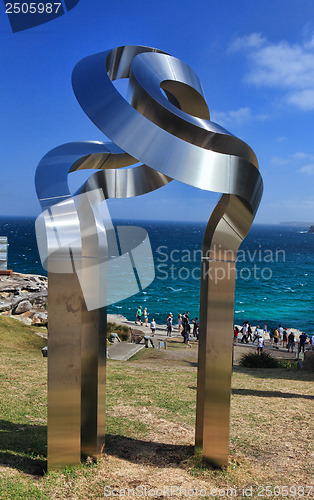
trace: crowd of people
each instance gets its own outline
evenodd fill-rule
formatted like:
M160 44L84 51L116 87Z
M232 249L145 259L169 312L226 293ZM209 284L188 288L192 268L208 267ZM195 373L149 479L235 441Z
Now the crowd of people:
M281 324L268 332L266 323L264 324L262 330L258 324L253 333L251 325L246 321L245 321L240 331L236 325L234 329L234 344L238 344L238 337L240 332L242 334L241 343L247 343L251 342L254 345L257 340L257 351L262 353L265 342L265 335L268 334L270 342L274 349L279 349L280 343L283 348L287 348L288 352L294 352L296 341L295 333L291 330L289 334L287 327L283 328ZM309 337L306 333L302 332L299 336L298 345L299 352L304 352L306 344L310 342L313 352L314 350L314 333L310 340Z
M191 320L190 321L189 312L178 315L177 322L177 326L178 332L183 336L183 341L186 345L186 347L191 347L190 339L192 334L198 341L199 333L199 322L197 317ZM142 327L144 325L148 327L148 318L149 314L146 307L143 311L142 305L138 307L136 314L135 324L139 323ZM173 315L170 311L166 319L166 324L167 336L171 337L174 329L173 320ZM151 319L150 326L152 336L154 336L156 331L156 323L154 318Z
M190 321L189 312L178 315L177 323L178 327L178 332L183 336L183 341L186 345L186 347L191 347L190 341L191 333L191 324L193 328L192 334L198 341L199 333L199 322L197 317L191 320ZM173 329L173 317L172 313L168 313L166 324L167 326L167 336L171 337Z
M280 344L283 348L287 348L288 352L294 352L296 344L296 336L292 329L289 333L287 327L283 328L281 324L277 327L268 331L266 322L261 329L260 326L252 327L248 321L245 321L241 329L237 326L234 327L234 345L238 344L239 333L241 337L240 343L250 343L257 346L257 352L262 353L265 345L265 338L268 333L270 342L274 349L279 349ZM197 317L191 320L188 312L179 314L177 320L177 330L182 336L186 347L191 347L190 340L192 334L198 341L199 335L199 322ZM146 327L150 326L152 336L154 336L156 331L156 323L154 317L148 324L149 314L146 307L139 306L136 313L136 319L135 324L139 323L141 326L145 325ZM299 336L298 341L298 346L299 352L304 352L306 344L310 343L314 352L314 333L310 339L306 333L302 332ZM167 315L166 322L167 337L171 337L174 329L173 320L173 315L171 312Z

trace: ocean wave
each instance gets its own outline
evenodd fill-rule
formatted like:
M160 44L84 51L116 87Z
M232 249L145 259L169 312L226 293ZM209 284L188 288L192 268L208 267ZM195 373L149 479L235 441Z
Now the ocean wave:
M173 290L171 291L177 292L182 291L182 288L178 289L176 289L170 286L169 286L166 288Z

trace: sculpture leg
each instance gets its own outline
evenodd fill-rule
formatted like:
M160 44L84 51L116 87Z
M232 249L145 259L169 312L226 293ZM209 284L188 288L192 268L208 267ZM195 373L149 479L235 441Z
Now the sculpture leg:
M207 260L202 263L202 271L209 276L203 281L201 291L202 295L201 304L199 348L198 388L197 407L196 448L201 450L205 460L218 467L226 466L228 462L229 430L230 397L232 361L232 342L233 320L235 265L228 262L211 262ZM217 275L220 276L224 273L229 274L230 280L217 281Z
M56 274L49 271L48 278L49 282L48 299L49 303L48 336L48 469L51 470L80 463L81 453L81 312L82 306L80 286L76 274Z
M253 217L247 206L236 196L223 195L214 211L206 229L203 244L203 251L201 283L198 382L196 426L196 449L202 453L204 459L216 467L228 466L229 431L232 361L236 254L239 246L251 226Z
M80 285L76 274L59 274L49 273L49 324L48 347L48 469L51 470L66 466L79 464L82 456L90 456L95 459L100 458L105 438L105 374L106 352L106 308L88 312L82 298Z
M96 207L92 207L91 201L103 201L98 192L87 194L75 200L77 207L69 200L56 206L53 214L56 232L61 245L48 256L49 286L48 294L49 308L48 362L48 466L49 470L69 465L76 465L80 463L81 455L99 459L104 444L105 432L105 373L106 351L106 307L101 307L106 301L106 266L100 266L107 254L106 234ZM69 246L63 248L60 227L67 230ZM46 227L54 225L46 214ZM102 231L102 236L98 234L97 227ZM54 241L50 233L50 242ZM67 228L72 227L72 232Z
M84 457L89 456L96 460L100 458L105 441L105 389L106 375L105 371L106 367L106 307L92 311L84 310L83 318L81 352L82 366L82 374L81 413L82 417L81 428L81 452Z

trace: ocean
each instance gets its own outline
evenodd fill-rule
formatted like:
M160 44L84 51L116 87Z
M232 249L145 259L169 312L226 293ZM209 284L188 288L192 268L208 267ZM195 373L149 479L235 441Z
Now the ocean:
M314 234L307 234L308 227L276 225L253 225L248 235L242 244L238 254L235 306L235 323L242 324L246 319L253 325L266 323L270 329L280 323L285 327L299 329L312 334L314 330ZM145 228L149 236L155 263L155 279L149 286L135 295L108 307L108 313L121 314L130 320L134 319L138 306L147 307L150 320L154 317L157 323L165 323L167 315L171 311L176 320L179 313L190 311L190 318L199 317L200 260L200 252L205 227L204 223L162 222L136 222L114 221L118 225L133 225ZM8 267L17 272L47 275L41 265L37 248L34 225L35 219L31 217L0 217L0 236L7 236L9 244L8 255Z

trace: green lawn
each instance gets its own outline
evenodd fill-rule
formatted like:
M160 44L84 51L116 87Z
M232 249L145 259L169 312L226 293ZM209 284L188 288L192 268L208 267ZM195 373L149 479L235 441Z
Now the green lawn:
M313 374L294 370L276 369L254 369L236 368L233 377L233 384L229 466L223 470L213 470L202 463L193 451L195 414L197 346L187 349L179 342L170 341L167 350L144 349L128 362L109 361L107 368L107 438L104 458L96 464L90 463L62 471L46 474L46 383L47 359L42 357L41 349L47 342L33 333L41 329L26 326L13 319L0 316L0 499L93 499L104 498L104 487L118 490L146 486L152 489L182 486L187 489L203 488L208 493L201 498L219 498L227 488L237 488L237 498L243 498L243 488L253 488L252 498L258 498L258 487L309 486L313 483ZM215 496L212 488L220 488L221 492ZM286 498L296 498L293 490ZM170 498L184 498L176 494ZM306 498L314 497L314 492Z

